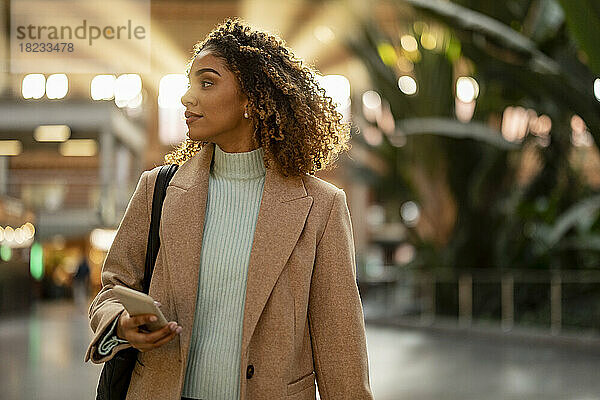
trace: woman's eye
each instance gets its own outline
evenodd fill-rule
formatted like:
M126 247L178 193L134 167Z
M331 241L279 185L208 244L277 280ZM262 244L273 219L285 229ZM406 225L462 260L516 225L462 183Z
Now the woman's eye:
M202 81L201 83L202 87L207 87L203 85L205 84L203 83L208 83L212 85L212 82L206 81Z

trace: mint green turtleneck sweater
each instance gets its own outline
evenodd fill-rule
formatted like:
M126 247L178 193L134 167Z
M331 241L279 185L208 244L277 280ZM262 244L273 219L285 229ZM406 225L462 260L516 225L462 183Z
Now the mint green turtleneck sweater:
M241 347L247 271L257 218L262 197L266 171L263 161L263 147L248 152L228 153L215 144L213 159L211 165L202 246L195 315L182 395L193 399L212 400L239 400ZM102 339L98 350L101 355L107 355L117 344L128 341L116 338L116 319Z

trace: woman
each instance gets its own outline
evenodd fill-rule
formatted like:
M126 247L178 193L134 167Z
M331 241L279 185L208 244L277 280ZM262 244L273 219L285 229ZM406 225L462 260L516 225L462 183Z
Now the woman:
M159 166L142 174L102 268L102 289L90 307L91 328L95 333L85 357L95 363L107 362L118 351L131 345L141 351L130 382L127 399L316 399L315 378L322 399L372 399L362 308L355 278L355 259L352 227L344 191L314 176L314 172L325 167L340 151L348 148L349 129L315 80L315 72L295 59L279 38L252 29L238 19L227 19L198 44L188 69L189 88L181 100L185 104L189 138L164 159L166 163L180 164L167 189L162 215L160 233L161 243L149 292L171 323L161 330L149 333L138 328L151 319L150 315L130 317L110 292L116 283L141 290L152 195Z

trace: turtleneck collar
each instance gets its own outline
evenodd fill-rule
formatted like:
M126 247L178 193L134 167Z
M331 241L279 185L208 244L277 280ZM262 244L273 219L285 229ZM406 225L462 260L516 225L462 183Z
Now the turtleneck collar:
M264 151L262 147L256 149L248 152L229 153L224 151L215 143L214 148L213 162L211 166L211 173L214 175L232 179L252 179L265 176L266 170L263 160Z

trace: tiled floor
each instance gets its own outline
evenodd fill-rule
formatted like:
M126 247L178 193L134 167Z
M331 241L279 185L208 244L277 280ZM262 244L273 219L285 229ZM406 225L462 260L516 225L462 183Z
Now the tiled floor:
M372 388L376 400L525 399L529 400L548 399L583 400L600 399L600 356L595 353L542 346L519 345L480 340L464 340L437 334L371 326L366 326ZM27 399L94 399L96 381L102 367L83 362L83 355L90 336L87 317L83 310L78 311L69 303L47 303L37 307L31 316L0 319L0 398L4 400Z

